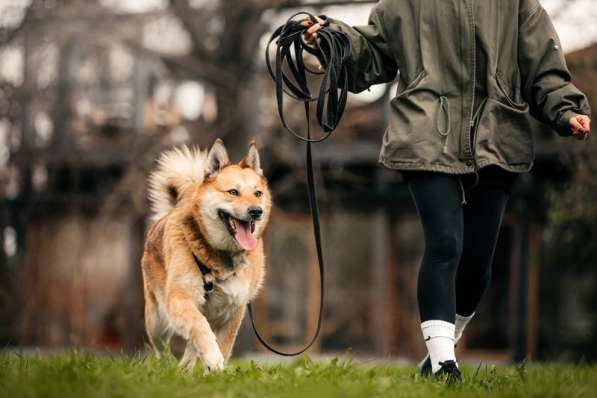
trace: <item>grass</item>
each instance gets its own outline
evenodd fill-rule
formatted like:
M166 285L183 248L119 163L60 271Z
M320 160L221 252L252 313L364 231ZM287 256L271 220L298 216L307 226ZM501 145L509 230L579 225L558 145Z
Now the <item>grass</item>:
M525 366L484 366L477 368L463 367L464 383L458 386L448 387L441 382L416 376L414 367L391 365L374 366L336 359L324 362L315 362L305 357L289 364L261 365L246 361L235 361L222 373L204 376L200 365L190 374L180 371L174 358L158 359L152 356L98 356L86 353L74 353L59 356L43 357L0 354L0 397L213 397L447 397L595 397L597 393L597 365L530 364Z

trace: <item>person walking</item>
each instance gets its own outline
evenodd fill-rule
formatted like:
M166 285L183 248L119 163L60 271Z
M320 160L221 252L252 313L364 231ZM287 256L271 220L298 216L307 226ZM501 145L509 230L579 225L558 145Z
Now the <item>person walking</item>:
M473 316L490 281L492 261L505 207L517 176L532 169L534 157L533 137L537 132L551 129L562 135L584 140L590 135L590 107L585 95L572 84L558 36L548 15L538 0L382 0L371 10L368 25L352 27L341 21L324 16L316 21L305 20L305 40L313 43L321 26L346 33L350 43L349 90L358 93L375 84L391 82L398 77L399 89L390 104L389 124L385 132L379 160L385 166L399 171L408 185L424 230L425 248L418 277L417 295L423 336L429 354L418 368L423 375L443 375L447 380L460 381L461 377L453 348Z

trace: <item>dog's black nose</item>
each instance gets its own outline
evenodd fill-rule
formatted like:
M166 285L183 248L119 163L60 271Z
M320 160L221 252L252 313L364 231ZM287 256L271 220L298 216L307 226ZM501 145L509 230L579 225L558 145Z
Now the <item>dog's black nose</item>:
M261 207L255 206L253 206L248 208L248 213L250 217L254 220L256 220L260 219L263 213L263 211Z

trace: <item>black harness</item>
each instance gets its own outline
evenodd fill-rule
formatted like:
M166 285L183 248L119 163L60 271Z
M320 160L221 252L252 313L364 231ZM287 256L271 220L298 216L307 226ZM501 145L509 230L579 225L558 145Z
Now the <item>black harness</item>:
M295 356L304 352L312 346L320 334L324 301L324 265L319 218L311 152L311 143L323 141L329 137L340 121L346 105L348 89L348 65L351 53L349 40L344 33L332 30L324 26L317 33L319 40L314 49L302 39L308 27L293 19L300 15L308 18L312 21L321 22L319 18L305 12L299 12L290 17L285 24L274 31L267 45L265 56L268 71L274 81L278 113L282 125L297 138L306 143L306 167L308 200L311 213L320 275L320 298L319 313L315 333L307 345L299 351L289 353L277 350L267 343L258 332L255 323L251 303L248 304L248 310L253 330L257 338L268 350L283 356ZM306 120L306 136L299 134L289 127L285 121L283 99L284 93L298 101L303 102ZM316 102L316 113L317 121L324 133L320 138L311 138L310 121L310 102ZM304 64L303 51L316 56L325 68L323 72L310 70ZM307 74L322 75L318 96L312 95L308 86ZM269 52L271 45L275 42L276 48L275 67L272 67ZM289 73L285 72L283 66L286 62Z
M199 259L194 253L192 253L194 260L202 275L204 292L204 298L206 302L209 298L209 294L214 290L214 285L213 281L209 281L206 277L211 273L210 269L202 262Z

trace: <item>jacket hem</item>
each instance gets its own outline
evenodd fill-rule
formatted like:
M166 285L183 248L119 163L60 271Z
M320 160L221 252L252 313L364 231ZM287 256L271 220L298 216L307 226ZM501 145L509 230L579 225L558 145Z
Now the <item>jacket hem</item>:
M387 168L394 170L409 170L432 171L453 174L461 174L474 173L474 167L472 166L455 167L438 164L419 162L414 162L395 160L391 160L380 158L379 162Z
M524 173L529 172L532 168L535 162L517 164L515 165L511 165L494 161L488 160L484 161L481 161L477 163L480 168L492 165L498 166L508 171L516 173Z
M436 164L420 162L414 162L395 160L391 160L380 158L379 161L382 165L389 169L396 170L408 170L431 171L452 174L467 174L476 172L474 166L466 166L460 167L448 166L441 164ZM530 171L533 166L533 162L528 164L510 165L492 161L482 161L477 163L478 168L482 168L491 165L496 165L508 171L516 173L524 173Z

